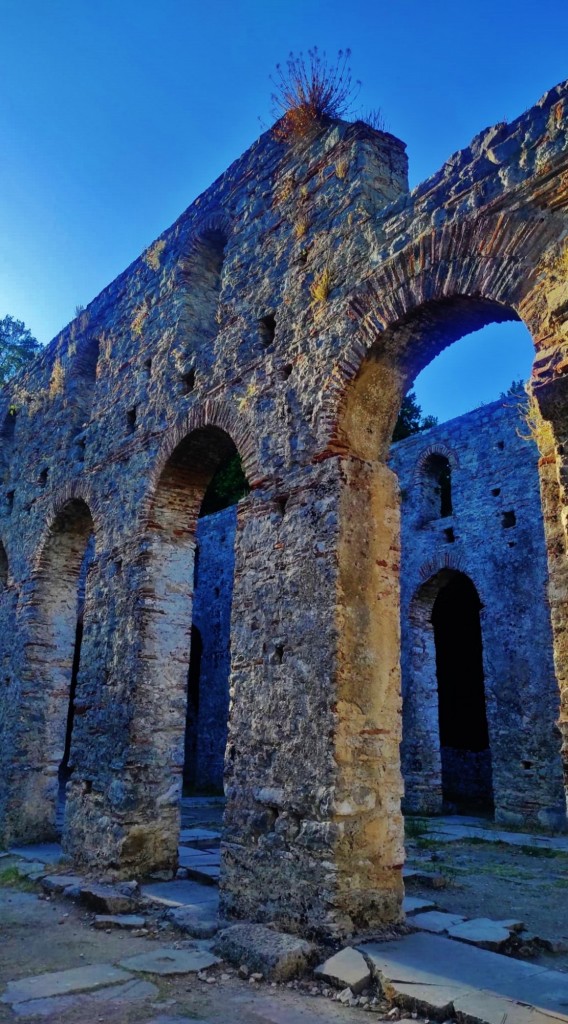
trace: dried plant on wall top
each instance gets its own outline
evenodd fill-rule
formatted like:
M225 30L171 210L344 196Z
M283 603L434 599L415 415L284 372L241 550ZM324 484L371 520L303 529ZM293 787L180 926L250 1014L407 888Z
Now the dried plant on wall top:
M275 88L272 97L272 112L277 121L274 131L277 137L284 140L309 136L324 120L342 117L348 113L360 83L353 81L349 65L350 49L340 50L334 63L328 62L325 52L320 53L314 46L307 55L290 53L285 66L277 65L275 77L271 79Z

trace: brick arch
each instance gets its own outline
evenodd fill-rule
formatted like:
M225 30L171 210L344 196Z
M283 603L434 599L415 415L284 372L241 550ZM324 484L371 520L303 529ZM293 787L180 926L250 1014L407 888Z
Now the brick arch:
M446 458L452 471L456 470L459 466L459 460L455 452L447 446L439 442L437 442L429 445L421 451L415 465L414 473L415 477L420 476L426 465L431 455L440 455Z
M349 300L347 314L354 326L352 335L326 383L318 415L318 431L323 455L353 452L345 427L344 416L355 382L371 358L382 365L384 372L397 380L395 390L405 392L418 372L446 347L465 335L492 322L521 319L535 338L538 334L538 306L534 297L538 293L542 259L548 248L556 244L561 224L538 214L528 219L516 214L510 216L500 213L455 221L421 235L365 280ZM383 383L373 388L377 393L385 390Z
M250 486L254 488L259 487L264 477L260 465L257 448L252 429L242 413L238 414L230 404L223 400L207 400L201 404L195 406L170 426L165 432L152 467L148 476L148 486L141 504L141 521L144 528L148 525L153 499L168 461L180 443L186 439L192 432L210 426L220 429L230 437L238 451L243 463L243 467Z
M65 484L53 492L50 497L43 517L44 523L36 549L33 561L33 565L35 572L39 570L44 552L58 522L65 513L66 509L74 503L84 503L91 517L95 534L98 538L104 534L104 515L98 498L85 481L74 480Z
M223 209L220 208L210 211L202 215L196 222L192 229L187 250L187 256L191 255L192 252L196 252L203 243L204 236L210 233L217 232L225 237L225 245L233 233L234 227L233 221L227 213Z
M466 554L455 551L446 551L441 548L434 551L432 555L420 565L412 590L412 602L425 584L433 580L437 575L446 570L461 573L469 578L477 590L482 606L485 605L483 589L469 566Z

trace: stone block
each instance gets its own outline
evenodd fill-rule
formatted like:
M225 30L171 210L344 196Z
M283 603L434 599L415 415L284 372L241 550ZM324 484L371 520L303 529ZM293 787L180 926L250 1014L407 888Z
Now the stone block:
M88 907L100 913L117 914L127 913L138 907L138 901L131 896L124 893L116 886L93 883L80 886L80 899Z
M276 981L284 981L303 973L313 961L316 951L314 946L305 940L289 934L275 931L262 925L254 924L236 924L222 931L218 937L214 949L222 958L237 966L245 963L251 972L260 972L266 977Z
M355 995L359 993L370 984L371 974L367 962L361 953L351 947L346 947L316 968L314 974L317 978L328 982L336 987L343 989L348 986Z
M45 892L54 894L65 893L66 890L71 888L76 889L79 894L80 888L85 884L85 880L79 876L75 875L47 875L42 878L41 885Z
M211 938L219 931L219 924L217 915L218 909L218 900L209 904L171 908L166 914L167 919L182 931L196 938L205 939Z

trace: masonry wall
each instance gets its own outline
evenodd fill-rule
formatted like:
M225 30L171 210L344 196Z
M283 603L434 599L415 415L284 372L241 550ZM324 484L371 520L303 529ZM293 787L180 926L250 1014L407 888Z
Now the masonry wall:
M538 350L535 382L548 390L546 406L554 428L547 473L547 535L558 677L565 680L568 607L564 502L568 320L564 274L568 84L555 87L513 123L487 129L410 194L404 143L362 123L323 122L306 138L285 140L266 132L4 390L0 404L0 535L6 554L0 658L5 673L0 694L0 826L4 842L49 838L55 833L56 784L73 656L81 560L92 533L97 554L87 576L82 639L63 842L77 866L124 877L177 869L197 517L204 494L217 467L238 449L252 492L238 507L231 635L230 716L226 766L227 808L222 846L221 898L225 914L264 920L327 938L401 920L403 849L398 752L400 729L397 489L384 458L402 396L415 373L450 343L483 324L522 317ZM547 749L548 731L534 730Z
M471 579L479 594L487 713L490 742L496 820L517 825L564 827L565 815L558 721L559 698L554 669L546 552L538 474L538 451L533 441L526 439L525 400L513 397L486 406L394 445L389 460L400 481L402 508L401 598L403 717L402 771L406 782L406 805L410 811L442 811L441 769L436 670L430 621L436 589L420 611L420 597L444 570L463 572ZM439 495L432 506L428 461L433 454L447 458L451 466L452 515L441 517ZM469 768L474 773L475 756Z

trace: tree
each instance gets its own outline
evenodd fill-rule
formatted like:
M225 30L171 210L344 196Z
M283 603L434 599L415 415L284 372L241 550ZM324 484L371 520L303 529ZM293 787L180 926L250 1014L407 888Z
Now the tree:
M393 442L402 440L414 434L437 425L438 421L436 417L430 415L426 416L422 416L422 410L416 399L415 392L412 390L407 393L403 400L397 421L394 429L392 438Z
M526 397L525 382L522 378L518 379L514 379L508 389L500 394L500 398L503 399L511 396L524 398Z
M15 319L11 315L7 315L0 320L0 385L3 385L22 369L41 349L40 345L23 322Z
M250 488L244 472L240 456L235 453L229 460L221 464L216 471L208 487L203 500L200 513L201 517L206 516L235 504L242 497L249 493Z

